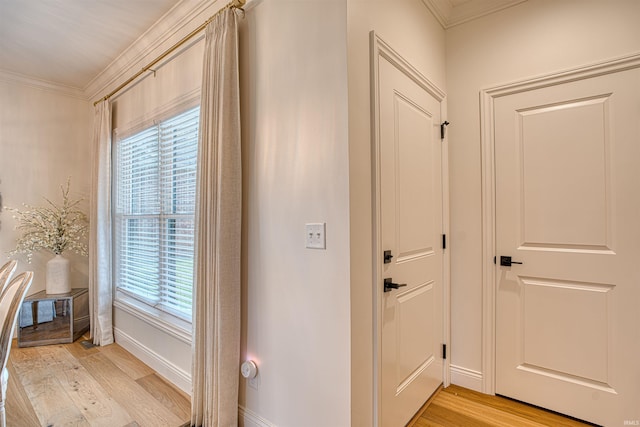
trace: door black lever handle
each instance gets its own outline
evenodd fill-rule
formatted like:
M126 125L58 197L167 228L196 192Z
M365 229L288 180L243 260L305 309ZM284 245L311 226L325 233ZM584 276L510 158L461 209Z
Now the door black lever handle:
M522 262L514 261L513 261L511 256L500 256L500 265L503 266L509 266L509 267L513 264L523 264Z
M392 282L393 278L385 278L384 281L384 292L389 292L394 289L399 289L397 288L408 286L405 284L400 284L394 283Z

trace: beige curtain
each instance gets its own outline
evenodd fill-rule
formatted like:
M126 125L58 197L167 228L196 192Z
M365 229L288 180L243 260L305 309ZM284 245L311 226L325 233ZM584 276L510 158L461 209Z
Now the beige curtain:
M193 339L194 347L192 379L193 386L191 423L195 426L222 427L236 426L238 419L238 397L240 330L240 285L241 203L241 164L237 24L235 11L227 8L214 18L206 29L201 106L197 185L195 267Z
M94 130L92 150L92 184L90 202L89 266L89 286L91 334L95 345L107 345L113 343L111 262L111 200L110 196L111 186L111 128L110 105L108 100L103 100L96 105L94 119Z

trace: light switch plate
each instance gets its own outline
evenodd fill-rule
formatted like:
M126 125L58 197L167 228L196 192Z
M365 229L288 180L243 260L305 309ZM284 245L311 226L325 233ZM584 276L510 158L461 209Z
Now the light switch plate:
M326 223L307 223L305 226L305 236L306 248L317 249L326 249Z

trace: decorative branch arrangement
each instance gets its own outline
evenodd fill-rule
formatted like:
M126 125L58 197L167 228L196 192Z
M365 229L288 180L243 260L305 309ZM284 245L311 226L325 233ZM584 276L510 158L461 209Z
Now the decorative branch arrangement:
M22 235L18 238L16 249L10 251L8 255L14 255L20 253L25 253L30 264L34 252L44 249L58 255L68 250L84 256L87 256L87 246L84 239L88 230L87 216L76 207L83 199L73 201L69 199L70 179L68 179L65 187L61 186L63 202L60 206L45 198L48 206L38 207L22 204L27 209L22 211L14 208L5 207L5 209L14 213L13 218L18 220L17 230L22 231Z

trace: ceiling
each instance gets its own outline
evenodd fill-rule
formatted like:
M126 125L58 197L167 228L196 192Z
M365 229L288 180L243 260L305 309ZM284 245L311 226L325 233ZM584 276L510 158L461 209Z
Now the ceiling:
M180 0L0 0L0 70L82 90L121 53L176 4Z
M0 0L0 73L7 72L28 78L64 86L81 92L127 48L167 12L178 4L181 0ZM526 0L422 0L445 28L500 10Z

